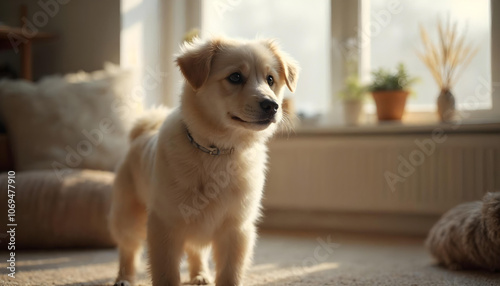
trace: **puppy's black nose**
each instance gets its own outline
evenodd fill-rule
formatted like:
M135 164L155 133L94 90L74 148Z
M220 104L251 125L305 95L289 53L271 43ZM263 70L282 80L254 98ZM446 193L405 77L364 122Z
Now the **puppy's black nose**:
M279 105L274 101L267 99L265 100L260 102L260 105L264 112L270 116L275 115L279 107Z

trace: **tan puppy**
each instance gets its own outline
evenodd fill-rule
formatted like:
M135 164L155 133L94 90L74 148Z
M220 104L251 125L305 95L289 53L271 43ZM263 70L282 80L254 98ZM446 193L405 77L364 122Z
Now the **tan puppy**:
M208 252L211 245L216 267L216 285L227 286L242 285L245 270L250 264L256 234L255 223L258 218L265 177L267 154L266 142L276 129L283 116L281 105L285 85L293 92L296 86L298 71L297 65L270 40L240 41L218 38L205 41L197 40L192 44L185 46L176 61L186 80L180 108L171 112L168 116L157 110L138 121L131 134L132 141L130 151L117 171L111 217L111 230L118 244L120 255L120 267L116 285L132 285L135 274L134 266L143 240L147 237L151 275L154 286L180 286L179 266L183 251L187 253L192 284L202 285L212 282L208 271Z

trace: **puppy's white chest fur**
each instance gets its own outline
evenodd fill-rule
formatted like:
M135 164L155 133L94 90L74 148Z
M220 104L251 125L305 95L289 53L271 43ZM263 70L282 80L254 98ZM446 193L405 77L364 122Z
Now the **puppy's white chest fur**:
M266 149L265 144L256 144L242 150L235 150L234 154L214 156L203 152L188 142L181 122L173 122L171 127L167 121L165 128L170 131L163 133L172 135L158 138L158 152L156 156L162 158L156 162L153 173L152 182L152 187L149 199L150 211L155 211L165 224L183 229L189 238L197 240L209 240L213 233L226 224L241 224L247 221L252 222L259 216L260 203L265 179ZM167 174L164 170L171 170Z

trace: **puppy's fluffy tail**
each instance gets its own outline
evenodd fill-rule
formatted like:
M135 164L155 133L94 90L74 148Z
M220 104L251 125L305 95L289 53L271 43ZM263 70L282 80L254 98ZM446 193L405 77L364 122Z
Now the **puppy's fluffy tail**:
M159 129L162 124L165 120L170 111L168 108L159 106L161 107L155 107L149 110L144 111L144 114L137 119L132 128L130 132L129 137L130 142L134 141L138 137L151 131L155 131Z

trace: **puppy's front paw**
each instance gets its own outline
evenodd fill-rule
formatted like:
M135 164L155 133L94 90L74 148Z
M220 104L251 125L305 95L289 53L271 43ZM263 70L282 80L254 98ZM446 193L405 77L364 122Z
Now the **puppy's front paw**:
M190 284L193 285L207 285L211 283L211 279L209 275L205 274L198 274L193 278L191 279Z
M132 283L128 282L130 281L123 280L119 280L121 281L117 281L113 286L132 286Z

